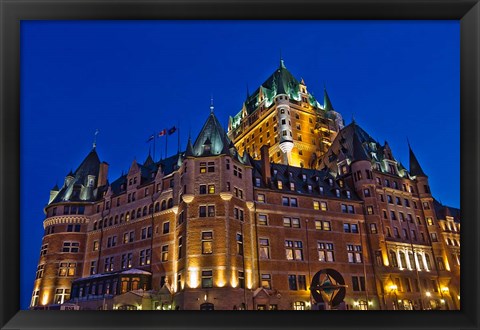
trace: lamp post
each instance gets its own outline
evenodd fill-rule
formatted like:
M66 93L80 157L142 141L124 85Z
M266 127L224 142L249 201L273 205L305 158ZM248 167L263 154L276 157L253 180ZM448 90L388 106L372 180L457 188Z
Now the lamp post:
M399 309L397 293L396 292L398 287L396 286L398 285L393 284L389 286L390 292L394 294L395 298L393 306L395 307L393 308L397 310Z

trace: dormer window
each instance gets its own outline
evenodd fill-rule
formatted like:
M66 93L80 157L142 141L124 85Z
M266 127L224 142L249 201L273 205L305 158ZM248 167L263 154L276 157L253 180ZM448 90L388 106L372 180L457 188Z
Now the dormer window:
M351 197L351 192L350 191L346 191L346 195L349 200Z
M87 187L93 187L94 185L94 183L95 177L91 175L88 175L87 182Z

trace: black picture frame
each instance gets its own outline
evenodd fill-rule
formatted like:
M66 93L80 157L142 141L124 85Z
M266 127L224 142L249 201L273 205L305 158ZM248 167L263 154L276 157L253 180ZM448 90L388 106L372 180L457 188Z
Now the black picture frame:
M1 20L1 41L0 184L0 233L1 237L0 280L0 325L5 329L95 329L100 328L123 329L221 329L272 329L276 328L299 329L315 328L332 329L348 328L383 329L479 329L479 322L477 313L479 293L478 281L479 243L479 167L480 123L479 119L480 99L480 5L477 0L409 0L375 1L331 0L327 1L291 0L262 1L232 0L126 1L70 1L42 0L30 1L0 0ZM19 311L20 251L20 81L20 21L27 19L41 20L76 19L223 19L227 20L246 19L449 19L460 20L461 40L461 186L462 238L461 311L422 311L412 312L378 311L361 312L353 311L334 311L325 313L284 311L279 312L221 311L210 312L188 311L166 313L113 311Z

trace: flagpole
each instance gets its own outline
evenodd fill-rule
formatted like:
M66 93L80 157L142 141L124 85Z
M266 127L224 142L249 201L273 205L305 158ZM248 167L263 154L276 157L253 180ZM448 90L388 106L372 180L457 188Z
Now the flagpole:
M156 142L156 135L154 131L154 145L153 156L153 160L155 164L155 156Z
M178 133L177 131L178 138L177 147L178 151L176 152L180 153L180 135L178 121L177 122L177 129Z
M167 158L168 142L168 131L166 132L166 136L165 151L165 159Z

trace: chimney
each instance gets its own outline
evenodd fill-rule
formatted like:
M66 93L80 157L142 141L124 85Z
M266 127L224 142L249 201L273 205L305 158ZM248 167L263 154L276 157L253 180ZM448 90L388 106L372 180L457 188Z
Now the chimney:
M97 187L100 187L106 185L107 181L108 169L109 164L105 162L100 163L99 174L97 185Z
M265 184L268 186L270 185L271 177L270 167L269 150L269 146L267 145L263 145L260 149L261 156L262 176Z

